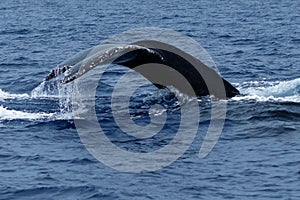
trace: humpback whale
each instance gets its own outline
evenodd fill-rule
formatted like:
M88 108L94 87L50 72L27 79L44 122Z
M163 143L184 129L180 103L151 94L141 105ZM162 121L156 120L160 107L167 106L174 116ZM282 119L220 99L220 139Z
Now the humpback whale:
M236 88L223 78L213 69L209 67L193 56L175 47L168 44L156 41L140 41L126 45L117 45L111 48L108 48L105 52L96 50L98 47L92 48L84 51L57 66L50 73L45 79L47 81L57 77L62 74L66 74L60 81L60 83L65 84L73 81L99 65L108 64L115 64L124 66L134 70L141 74L151 82L159 89L163 88L167 86L172 86L176 88L181 92L190 95L200 97L210 95L212 95L217 98L230 98L240 94ZM188 82L193 90L192 94L186 90L181 81L172 79L175 71L181 74ZM169 78L162 84L157 83L157 76L161 79ZM142 65L145 65L148 70L139 70L138 66ZM168 66L168 70L160 70L162 65Z

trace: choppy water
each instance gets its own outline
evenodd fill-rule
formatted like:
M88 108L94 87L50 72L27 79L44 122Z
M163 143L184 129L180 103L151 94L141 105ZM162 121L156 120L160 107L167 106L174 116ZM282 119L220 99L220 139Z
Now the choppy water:
M299 50L300 38L300 1L203 1L166 1L158 2L130 1L125 3L106 1L89 1L83 2L71 1L1 1L0 7L0 199L181 199L298 199L300 184L300 138L299 134L300 104ZM109 36L131 29L146 26L169 28L190 36L197 41L210 53L223 77L235 85L242 94L227 101L227 114L223 131L219 141L208 157L202 159L198 158L199 149L209 125L210 107L206 99L201 101L201 114L199 131L192 145L182 157L166 168L153 172L136 174L120 172L110 168L99 162L86 150L77 133L68 102L68 89L54 92L41 90L42 80L54 66L78 52L98 44ZM107 87L102 88L103 96L97 96L96 103L98 118L110 133L109 138L116 144L133 151L151 151L159 148L169 141L177 126L176 121L171 121L167 131L171 135L161 135L158 141L141 141L119 135L112 127L111 115L108 107L110 102L105 93L110 90L110 82L122 74L122 68L116 68L106 74ZM143 87L130 106L136 109L134 118L137 124L148 124L149 118L148 111L152 104L159 102L176 105L176 101L169 98L169 93L165 91L156 91L153 86ZM160 115L163 109L151 110L152 114ZM172 111L175 120L178 113L175 105Z

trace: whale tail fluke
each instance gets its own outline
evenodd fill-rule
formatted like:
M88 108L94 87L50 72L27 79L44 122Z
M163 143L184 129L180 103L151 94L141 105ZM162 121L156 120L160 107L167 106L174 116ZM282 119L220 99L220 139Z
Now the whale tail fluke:
M182 51L173 46L164 43L153 41L142 41L129 45L119 46L111 48L105 52L101 51L99 52L92 49L87 50L57 66L56 68L52 70L45 80L48 81L66 72L66 75L60 82L64 84L71 82L83 75L95 67L104 64L109 64L109 63L121 65L132 69L140 73L157 87L162 88L165 86L172 86L176 88L181 92L190 95L196 95L197 97L211 95L215 96L217 98L230 98L240 94L238 90L232 85L218 74L216 71L209 67L193 56ZM170 78L175 76L175 71L184 77L192 88L193 92L189 93L178 77L174 79ZM157 84L157 76L161 79L168 79L162 84ZM149 69L140 71L138 66L147 65ZM161 70L160 65L168 66L170 70Z

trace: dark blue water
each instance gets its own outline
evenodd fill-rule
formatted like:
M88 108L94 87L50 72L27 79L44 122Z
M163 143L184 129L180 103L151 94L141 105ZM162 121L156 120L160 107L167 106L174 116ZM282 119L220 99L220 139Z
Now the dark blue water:
M0 5L0 199L300 199L300 134L300 75L300 2L296 0L254 1L129 1L125 2L111 1L77 1L73 0L59 1L9 1L3 0ZM207 100L200 101L201 109L201 117L199 131L193 143L183 156L170 165L157 171L137 174L121 172L107 166L98 161L86 150L79 137L67 102L62 100L65 97L49 92L32 96L32 91L41 84L44 78L53 67L80 51L98 44L110 36L130 29L150 26L173 29L190 37L197 41L209 52L223 77L240 89L242 95L227 101L227 114L223 131L218 143L209 155L203 159L198 158L199 148L209 124L210 110ZM127 150L139 152L156 150L170 141L177 126L176 117L179 111L169 93L164 91L156 91L154 87L149 86L140 90L132 100L131 109L136 123L141 125L149 123L148 111L152 104L159 102L171 108L169 122L166 131L153 140L134 140L118 133L113 127L109 107L109 98L105 93L97 97L98 119L106 129L108 137L116 144ZM119 76L122 68L114 68L106 77L109 86L109 81Z

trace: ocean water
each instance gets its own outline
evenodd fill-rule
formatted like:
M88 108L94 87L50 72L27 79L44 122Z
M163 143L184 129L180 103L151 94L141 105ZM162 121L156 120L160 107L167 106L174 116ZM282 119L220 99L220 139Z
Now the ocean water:
M300 2L296 0L238 1L169 1L82 1L68 0L34 1L3 0L0 5L0 199L300 199L300 137L299 133L300 105ZM93 47L112 35L136 28L157 27L175 30L194 39L204 47L213 59L223 77L237 87L242 94L227 101L227 113L222 133L216 145L207 157L200 159L198 155L205 134L208 130L211 108L209 99L199 99L201 114L198 132L193 142L185 153L170 165L153 172L133 173L124 172L111 168L100 162L90 154L81 141L77 131L69 101L70 87L59 90L53 88L43 89L43 80L52 68L82 50ZM150 116L171 115L168 119L169 126L164 127L165 132L152 140L136 140L118 133L116 125L111 119L109 92L112 86L125 70L117 66L106 73L101 93L97 93L96 104L97 116L110 140L124 149L136 152L147 152L156 150L170 142L178 125L178 102L189 106L190 101L184 98L176 99L167 91L162 90L158 91L151 85L146 86L137 91L131 100L130 106L135 124L145 125L149 123ZM168 112L161 108L150 109L157 102L168 108Z

